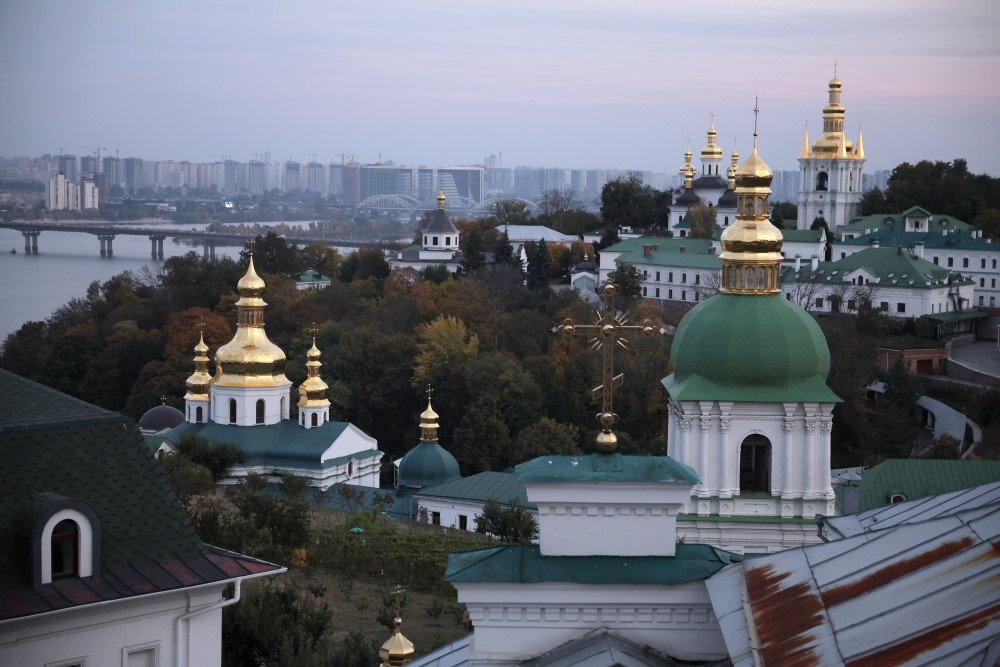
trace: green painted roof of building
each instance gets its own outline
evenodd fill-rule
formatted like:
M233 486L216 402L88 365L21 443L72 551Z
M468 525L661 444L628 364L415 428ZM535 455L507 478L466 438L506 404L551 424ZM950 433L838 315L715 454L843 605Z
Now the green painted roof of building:
M890 497L895 494L902 494L906 500L913 500L936 494L960 490L1000 480L1000 461L939 460L935 459L889 459L862 473L860 485L858 511L865 511L890 504Z
M945 230L967 232L973 227L969 224L950 216L933 214L918 206L913 206L902 213L894 214L877 214L855 217L846 225L841 226L838 231L848 231L863 232L868 229L883 231L900 231L905 229L905 218L930 218L927 232L938 233Z
M592 454L541 456L516 466L515 475L518 481L524 484L596 481L601 482L674 482L694 485L700 480L692 468L667 456L641 456L596 453Z
M825 233L822 229L813 230L811 229L802 230L796 229L780 229L784 241L808 243L817 243L823 241Z
M896 231L877 231L848 240L835 242L834 247L841 245L858 246L870 246L873 240L878 240L881 247L895 247L912 248L918 243L923 243L925 251L942 250L968 250L1000 252L1000 244L992 243L989 239L975 236L967 232L958 232L945 234L937 233Z
M830 366L829 349L822 331L811 316L778 294L762 296L720 293L701 303L685 315L676 331L670 352L674 372L661 381L672 397L678 400L699 400L840 402L825 382Z
M637 238L625 239L602 250L609 252L621 252L642 251L645 245L659 245L661 251L668 251L679 252L680 246L685 246L687 253L694 253L707 254L712 246L712 239L701 239L654 236L642 236Z
M508 545L450 554L444 579L452 583L492 583L525 584L552 582L575 583L591 585L675 585L706 579L724 566L741 561L741 556L709 546L680 543L674 556L622 557L616 556L542 556L538 545Z
M165 433L167 440L176 446L182 436L187 433L193 433L216 442L228 442L238 445L247 453L246 467L265 466L316 469L337 465L338 459L331 459L320 463L320 457L344 432L351 425L346 422L328 422L320 426L307 429L290 420L283 420L277 424L271 425L239 426L219 424L212 422L199 424L185 423ZM364 459L364 452L350 456ZM370 450L378 455L378 450Z
M942 313L927 314L924 316L931 320L942 322L949 322L974 319L980 319L989 316L988 313L977 310L967 310L965 311L953 311Z
M536 505L528 501L525 484L515 478L514 473L486 471L463 478L454 479L414 492L415 495L485 503L492 498L502 504L508 504L513 497L523 506L535 509Z
M847 276L860 269L866 271L879 279L878 285L882 287L902 287L916 289L932 289L953 284L965 284L973 282L971 278L962 276L958 272L915 256L908 250L898 247L869 247L838 260L819 263L815 272L806 264L797 272L786 273L787 277L798 282L813 282L827 284L852 283Z
M322 274L320 274L312 269L308 269L300 275L298 281L301 282L308 282L331 281L332 277Z
M698 268L709 269L717 271L721 269L721 263L718 256L706 253L686 252L680 252L676 249L672 250L661 250L646 254L641 250L621 254L615 260L617 264L630 264L636 266L648 265L655 266L665 266L683 268Z

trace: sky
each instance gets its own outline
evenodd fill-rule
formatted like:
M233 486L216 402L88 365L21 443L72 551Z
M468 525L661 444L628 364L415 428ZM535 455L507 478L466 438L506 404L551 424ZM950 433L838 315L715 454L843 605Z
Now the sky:
M268 150L275 159L340 162L353 153L359 161L438 166L477 164L496 153L506 168L519 165L678 171L688 142L697 156L713 113L720 143L727 157L734 145L745 159L752 141L755 97L759 97L759 152L772 169L795 169L806 123L815 141L835 64L842 83L847 132L853 137L863 127L868 173L907 161L968 159L970 170L1000 176L1000 3L995 0L871 0L816 3L797 0L716 0L710 3L625 0L364 0L360 2L220 0L0 0L0 156L93 153L93 146L105 146L104 154L205 162L225 156L244 162Z

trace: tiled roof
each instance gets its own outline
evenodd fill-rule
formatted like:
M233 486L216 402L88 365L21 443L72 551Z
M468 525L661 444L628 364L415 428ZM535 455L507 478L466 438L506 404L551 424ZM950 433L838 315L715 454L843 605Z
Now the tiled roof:
M741 561L740 556L710 546L678 543L675 556L624 557L620 556L542 556L538 545L508 545L450 554L444 579L452 583L515 583L519 584L553 582L575 583L591 585L674 585L706 579L724 566Z
M76 605L80 605L228 579L256 571L280 571L281 567L211 548L201 541L137 426L130 419L75 399L5 371L0 371L0 473L5 481L0 496L0 534L5 535L0 547L0 618L10 618ZM66 580L32 589L31 536L37 509L55 495L86 504L99 518L100 548L100 572L94 577Z

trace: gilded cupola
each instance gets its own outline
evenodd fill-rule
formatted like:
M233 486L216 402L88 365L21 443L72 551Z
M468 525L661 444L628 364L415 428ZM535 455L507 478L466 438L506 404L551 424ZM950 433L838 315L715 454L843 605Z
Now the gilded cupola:
M693 154L689 145L685 151L684 156L684 162L679 172L683 179L685 189L690 189L693 185L693 179L695 172L692 162Z
M782 258L780 251L783 240L780 230L771 223L768 217L768 200L773 173L757 152L757 132L755 126L753 150L748 159L737 169L735 179L737 203L736 222L724 230L721 237L722 252L720 256L722 267L721 292L726 293L755 294L774 294L780 291L780 269Z
M840 102L842 83L836 75L836 70L834 78L830 80L828 91L828 102L823 111L823 133L813 146L813 152L818 156L835 157L833 158L845 157L853 152L853 143L845 136L844 127L845 109Z
M268 339L264 327L264 309L267 304L261 297L265 284L255 270L252 254L247 271L237 284L240 299L235 303L238 313L237 330L232 340L219 348L215 356L217 371L212 381L212 385L236 387L271 387L286 386L290 384L284 373L286 358L284 352Z
M183 397L187 400L209 400L209 388L212 378L208 371L209 359L207 355L209 349L204 341L203 332L200 332L199 341L194 348L195 355L194 359L195 371L186 381L187 394Z
M716 143L717 133L713 122L711 122L707 132L707 144L701 150L701 160L716 159L723 159L723 153L721 147Z
M739 165L739 156L736 150L735 141L734 139L734 144L733 151L731 155L731 163L727 170L727 175L728 181L727 188L730 190L735 190L736 186L736 176Z
M402 634L401 628L402 620L397 615L394 619L394 627L393 634L389 639L384 642L379 650L379 656L382 661L382 667L396 667L408 664L413 658L415 654L415 649L413 643Z
M298 404L299 408L314 407L326 407L330 405L328 398L329 387L319 375L321 364L319 360L321 355L320 350L316 347L315 337L313 337L312 346L306 354L307 360L306 364L307 377L299 387L299 400Z
M428 397L427 404L427 408L420 415L420 442L437 442L439 425L438 421L439 415L432 409L431 398L432 391L429 386L427 392Z

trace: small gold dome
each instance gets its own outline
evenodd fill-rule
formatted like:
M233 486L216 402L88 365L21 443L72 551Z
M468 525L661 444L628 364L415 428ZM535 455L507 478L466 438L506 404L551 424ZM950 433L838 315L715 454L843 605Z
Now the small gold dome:
M707 134L707 143L701 150L701 159L721 159L723 155L721 147L716 142L717 133L714 127L714 124L710 124Z
M329 387L319 375L319 370L322 364L319 360L321 354L313 338L312 346L306 355L307 359L306 367L307 371L307 377L299 386L299 398L298 407L326 407L330 405L328 398Z
M253 260L253 256L251 255L249 261L247 272L237 283L237 289L241 296L248 297L260 297L265 287L263 279L256 273Z
M207 354L209 347L204 343L203 334L200 334L199 343L193 348L196 354L194 358L195 366L195 371L186 381L187 392L184 398L188 400L209 400L209 388L212 378L207 370L209 361Z
M401 631L401 626L402 620L397 616L394 620L394 631L392 636L384 642L379 650L379 657L382 659L384 667L395 667L407 664L414 658L415 650L413 643L404 636Z
M439 191L437 198L437 205L439 210L444 210L445 208L446 197L443 191Z
M752 188L765 187L769 187L773 177L773 173L757 152L755 145L750 156L743 164L739 166L736 172L736 177L737 187L747 187Z
M432 409L431 398L433 391L428 385L427 394L428 400L426 409L420 415L421 442L437 442L439 425L438 421L439 415Z

